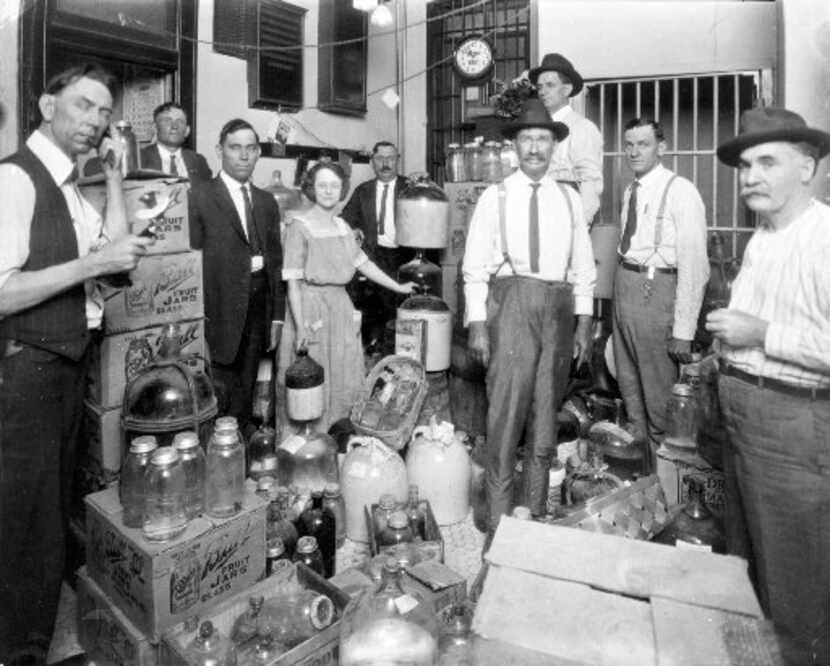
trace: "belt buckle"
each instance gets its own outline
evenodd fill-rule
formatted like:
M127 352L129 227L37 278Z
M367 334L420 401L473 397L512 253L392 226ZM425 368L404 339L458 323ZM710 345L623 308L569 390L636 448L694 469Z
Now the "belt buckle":
M655 266L648 266L646 273L646 279L643 281L642 286L643 294L646 301L649 301L653 288L653 282L656 271Z

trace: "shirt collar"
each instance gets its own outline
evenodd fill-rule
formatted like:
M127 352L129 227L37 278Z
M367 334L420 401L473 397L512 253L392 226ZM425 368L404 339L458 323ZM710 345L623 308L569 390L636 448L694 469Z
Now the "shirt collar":
M174 156L181 156L181 147L171 151L171 150L166 147L162 146L161 144L157 144L157 147L163 158L165 155Z
M241 183L237 180L233 178L223 171L220 171L220 177L223 181L230 192L239 192L240 188L245 185L250 187L250 181L246 181L245 183Z
M570 114L573 110L569 103L559 109L551 115L552 120L561 122L564 118Z
M58 186L62 186L70 176L75 164L59 147L40 130L35 130L26 142L27 147L40 159Z
M657 165L641 178L638 179L641 186L646 186L661 179L667 170L660 162Z
M538 183L542 185L547 185L556 182L546 173L538 182L532 179L520 169L517 169L510 177L516 178L520 183L528 186L533 183Z

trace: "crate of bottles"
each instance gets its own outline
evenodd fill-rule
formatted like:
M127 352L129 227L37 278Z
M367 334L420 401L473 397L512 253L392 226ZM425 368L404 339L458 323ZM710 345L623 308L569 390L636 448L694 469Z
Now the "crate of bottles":
M124 527L122 519L123 511L116 486L86 496L86 557L89 576L141 632L157 643L163 631L190 616L201 613L255 583L265 572L265 541L266 503L256 495L252 487L247 485L241 512L229 518L218 519L202 515L191 520L181 535L169 541L153 543L145 538L140 528Z
M410 527L413 531L409 540L416 550L420 560L436 559L440 562L444 562L444 541L428 500L419 500L418 508L423 515L423 529L414 530L412 526L413 520L408 521ZM370 549L373 556L386 552L394 553L399 544L391 543L392 537L399 543L408 537L398 534L392 535L385 541L382 535L384 529L383 520L378 518L382 509L379 504L375 503L364 507L364 511L368 529ZM406 506L400 505L395 510L405 511Z
M159 647L159 661L166 666L186 666L196 663L208 663L207 659L213 659L216 664L229 663L221 660L221 651L233 648L237 666L333 665L338 663L340 620L350 598L348 594L336 587L303 564L280 560L270 576L224 601L198 618L180 623L165 633ZM209 654L204 651L205 643L201 639L205 621L210 622L212 638L210 648L217 648L216 652Z

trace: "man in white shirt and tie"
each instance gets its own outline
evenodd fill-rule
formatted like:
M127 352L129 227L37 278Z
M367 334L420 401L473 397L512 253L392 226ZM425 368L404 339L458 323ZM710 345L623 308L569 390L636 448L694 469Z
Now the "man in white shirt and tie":
M487 368L486 384L489 403L487 418L486 479L490 516L490 535L494 532L502 515L510 514L513 503L513 475L517 445L524 438L524 503L535 517L545 515L550 463L556 447L556 414L564 394L573 357L585 362L590 352L590 328L596 268L580 199L571 188L558 183L547 172L556 144L568 135L568 127L552 120L538 99L529 99L519 117L504 127L504 135L515 140L521 168L498 185L490 185L480 196L471 219L463 264L469 353Z
M678 364L691 361L691 347L709 273L705 208L699 193L692 182L672 172L660 163L667 147L661 124L649 119L637 118L627 123L624 134L625 159L636 177L625 191L622 208L622 231L613 297L613 343L618 385L630 420L641 438L650 443L649 458L653 464L653 455L666 427L666 403L678 375Z
M167 174L187 177L194 183L207 181L212 178L212 173L204 157L200 154L183 146L190 134L190 128L186 113L180 105L174 102L166 102L155 109L153 118L156 130L156 142L143 148L140 155L141 167L161 171Z
M730 553L754 557L760 601L774 622L786 664L830 664L830 267L830 207L813 198L811 187L819 161L830 152L830 133L807 126L803 118L790 110L769 107L749 110L742 115L739 134L718 147L719 160L738 169L740 194L747 207L759 216L759 223L744 252L741 268L732 288L729 306L709 313L706 326L720 344L721 366L719 397L730 442L724 458L727 542ZM750 552L745 551L743 519L748 529Z

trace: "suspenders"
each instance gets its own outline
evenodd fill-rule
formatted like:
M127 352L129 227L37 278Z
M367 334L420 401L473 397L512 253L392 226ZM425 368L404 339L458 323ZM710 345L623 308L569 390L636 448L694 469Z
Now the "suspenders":
M673 174L668 181L663 191L656 219L654 239L654 252L657 253L662 240L662 230L669 190L677 175Z
M506 262L515 276L518 274L509 253L506 226L506 189L503 181L499 181L498 185L499 229L503 260L499 266L492 275L496 275ZM568 263L570 266L570 257L572 250L575 223L575 219L572 201L565 185L557 181L555 181L566 201L571 224L572 233L571 246L569 253ZM664 198L663 204L665 204L665 193Z

